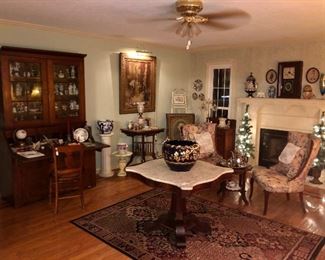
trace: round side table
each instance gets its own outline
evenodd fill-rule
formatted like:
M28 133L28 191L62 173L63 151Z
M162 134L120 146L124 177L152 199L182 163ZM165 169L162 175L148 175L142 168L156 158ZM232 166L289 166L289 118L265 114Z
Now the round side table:
M119 171L117 175L118 176L122 177L126 176L125 168L127 164L127 157L130 157L133 153L129 151L127 151L124 153L122 153L122 154L117 151L111 153L118 158L119 162Z

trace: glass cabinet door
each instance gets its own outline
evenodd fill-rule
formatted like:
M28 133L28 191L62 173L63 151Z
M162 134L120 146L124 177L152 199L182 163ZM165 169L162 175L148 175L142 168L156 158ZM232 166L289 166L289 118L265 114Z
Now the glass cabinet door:
M53 68L54 94L55 118L56 120L61 119L68 118L75 118L80 116L80 93L79 70L77 64L64 64L54 63Z
M11 93L12 109L13 120L16 122L27 121L44 120L44 108L43 99L44 83L42 80L42 74L41 63L24 61L10 60L9 63L9 81Z

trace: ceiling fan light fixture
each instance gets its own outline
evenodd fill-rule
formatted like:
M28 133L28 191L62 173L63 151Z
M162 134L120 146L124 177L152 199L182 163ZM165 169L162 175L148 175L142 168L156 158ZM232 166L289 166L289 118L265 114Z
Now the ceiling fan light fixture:
M195 36L197 36L202 32L198 25L195 23L194 23L191 28L192 28L192 31Z
M184 16L191 16L195 15L201 11L203 7L203 1L201 0L177 0L176 3L176 10Z
M189 39L186 46L186 50L189 50L192 43L191 39Z

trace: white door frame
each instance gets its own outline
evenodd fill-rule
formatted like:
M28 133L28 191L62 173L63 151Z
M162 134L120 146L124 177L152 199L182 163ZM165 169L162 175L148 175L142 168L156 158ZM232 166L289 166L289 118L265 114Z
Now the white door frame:
M214 69L224 69L229 68L230 70L230 77L229 96L229 102L228 113L228 117L230 116L232 111L231 102L230 102L232 98L232 92L233 72L233 67L232 62L224 62L220 63L216 62L217 63L213 63L207 64L207 78L206 83L207 81L207 86L205 95L207 99L213 99L213 85Z

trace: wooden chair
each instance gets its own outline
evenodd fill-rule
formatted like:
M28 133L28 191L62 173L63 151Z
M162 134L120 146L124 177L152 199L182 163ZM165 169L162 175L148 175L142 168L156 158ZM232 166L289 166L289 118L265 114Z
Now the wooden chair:
M83 184L82 176L84 148L83 145L77 144L70 144L61 146L53 147L53 170L50 177L49 192L50 205L52 202L52 194L54 191L55 215L58 211L58 199L65 199L77 197L80 197L82 209L84 207Z
M289 201L289 193L299 193L300 200L304 214L306 212L303 199L303 194L305 182L308 173L312 165L313 161L316 157L318 153L320 146L320 139L311 139L310 146L307 157L301 165L297 174L293 179L289 179L285 174L280 173L273 169L268 169L263 167L257 168L253 171L253 175L250 181L251 187L250 199L252 198L253 192L253 187L254 181L258 183L264 190L264 209L263 214L266 216L268 207L269 193L286 193L287 198Z

